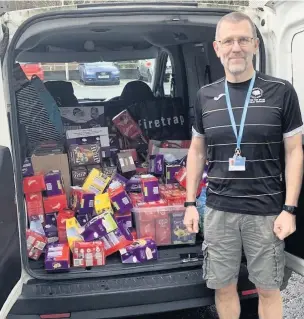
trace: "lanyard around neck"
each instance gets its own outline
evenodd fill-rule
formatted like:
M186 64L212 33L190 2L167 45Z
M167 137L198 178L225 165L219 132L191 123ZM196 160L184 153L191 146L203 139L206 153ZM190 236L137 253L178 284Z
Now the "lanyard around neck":
M242 116L240 124L239 132L238 134L235 119L233 114L231 102L229 92L227 81L227 78L225 81L225 94L227 106L230 118L231 123L237 142L237 149L240 150L241 140L242 142L243 133L245 122L247 111L250 100L250 98L254 84L256 76L256 72L254 72L254 74L250 82L250 84L247 93L244 105L243 110Z

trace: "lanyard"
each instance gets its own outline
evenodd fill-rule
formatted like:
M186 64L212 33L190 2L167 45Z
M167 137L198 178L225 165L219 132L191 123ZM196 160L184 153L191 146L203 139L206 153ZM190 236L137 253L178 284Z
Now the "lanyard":
M248 107L250 100L250 98L255 80L256 76L256 72L255 72L252 78L248 89L247 94L244 105L241 121L239 130L239 134L238 134L236 125L235 120L232 109L230 97L228 87L227 80L225 80L225 94L227 106L230 118L231 123L237 142L237 149L240 150L240 147L243 135L244 126Z

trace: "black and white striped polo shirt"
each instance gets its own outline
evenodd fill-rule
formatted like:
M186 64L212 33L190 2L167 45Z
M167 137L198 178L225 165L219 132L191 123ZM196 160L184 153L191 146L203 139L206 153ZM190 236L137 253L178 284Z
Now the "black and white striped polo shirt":
M207 157L209 161L207 199L206 204L210 207L229 212L263 215L275 215L281 212L284 199L281 174L282 174L280 158L283 138L302 132L302 119L297 95L292 85L287 81L268 76L257 72L247 113L241 146L242 156L246 157L246 171L228 171L228 158L233 157L236 146L236 139L231 124L225 97L224 78L209 85L203 87L198 91L195 109L195 121L193 127L193 135L205 135L207 150ZM231 103L238 131L245 100L250 80L240 83L228 83Z

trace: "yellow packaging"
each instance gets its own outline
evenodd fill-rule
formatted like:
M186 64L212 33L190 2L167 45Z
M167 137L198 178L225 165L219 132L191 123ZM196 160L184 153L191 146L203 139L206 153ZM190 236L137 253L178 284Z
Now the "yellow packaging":
M105 212L109 212L112 214L114 214L111 204L110 198L108 193L103 193L105 194L99 194L95 195L94 206L95 210L98 215Z
M82 236L80 235L83 230L75 217L73 217L66 220L66 228L68 243L71 250L73 252L74 241L75 242L84 241Z
M111 178L104 174L99 170L95 168L93 168L86 179L83 185L83 190L96 194L98 194L103 193L103 192L111 180Z

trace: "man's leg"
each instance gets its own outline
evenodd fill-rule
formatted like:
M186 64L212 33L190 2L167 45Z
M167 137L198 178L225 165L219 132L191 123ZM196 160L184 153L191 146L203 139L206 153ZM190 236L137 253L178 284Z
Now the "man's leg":
M249 273L249 279L254 283L258 290L259 296L259 315L260 319L283 319L283 311L282 300L280 292L280 288L282 284L284 276L285 261L284 246L284 242L277 238L273 231L274 223L276 216L255 216L245 215L243 221L241 231L245 253L247 260L247 265Z
M240 313L240 304L236 288L239 273L242 251L242 245L240 233L240 225L239 221L242 215L224 212L206 207L204 215L204 241L203 245L204 261L203 269L206 282L208 288L216 290L215 294L216 306L220 319L239 319Z
M217 311L220 319L239 319L240 315L240 304L239 297L237 291L236 285L234 284L233 284L221 289L217 289L215 293L215 302Z
M259 319L279 319L283 318L283 304L280 289L272 290L258 289L259 299Z

